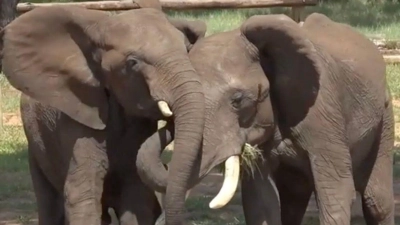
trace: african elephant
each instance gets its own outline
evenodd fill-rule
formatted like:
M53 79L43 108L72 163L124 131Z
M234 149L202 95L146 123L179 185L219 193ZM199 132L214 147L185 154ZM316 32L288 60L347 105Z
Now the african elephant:
M134 183L132 188L138 192L133 196L126 196L123 190L111 190L120 183L140 180L133 168L123 169L127 165L126 160L132 160L130 166L134 167L134 153L124 156L127 148L133 152L137 151L140 143L157 131L156 121L163 119L173 122L175 149L171 162L186 161L188 169L192 167L190 160L194 159L200 149L204 123L204 97L200 80L188 58L188 51L195 42L204 36L206 29L205 23L198 21L186 21L168 18L160 9L144 8L113 15L104 12L69 6L52 6L35 9L18 17L1 32L3 43L3 67L5 75L11 85L22 92L21 113L25 133L28 141L30 168L38 206L39 224L64 224L64 220L71 224L100 225L103 210L101 202L112 205L114 194L122 194L125 199L116 205L127 204L118 214L124 219L124 209L134 214L140 212L144 221L139 224L152 224L158 211L154 194L140 183ZM168 186L167 196L180 193L182 184L175 183ZM126 202L133 198L139 202L150 201L138 209L133 208ZM170 167L181 183L187 182L178 170L186 168ZM129 129L139 129L140 136L135 139ZM126 221L122 224L138 224L133 221ZM102 198L103 191L110 198ZM122 176L131 176L130 181Z
M284 15L260 15L250 17L237 29L212 35L198 41L189 53L192 64L201 77L205 95L206 109L202 154L194 168L190 186L196 183L216 165L226 160L229 176L225 175L225 180L220 193L210 204L211 209L224 206L231 199L239 181L239 157L245 144L258 145L263 151L265 160L257 160L260 169L252 174L244 174L241 180L243 205L247 224L301 224L311 193L315 191L320 211L319 216L320 224L350 225L350 210L356 191L362 195L363 209L367 224L394 224L394 205L392 185L392 150L394 143L394 120L391 101L391 95L386 79L386 67L382 56L374 44L364 36L347 25L332 21L324 15L313 13L301 25ZM139 174L155 180L143 180L153 188L157 188L153 183L163 183L162 171L144 170L138 167ZM267 178L271 173L280 195L275 197L275 192ZM146 167L159 168L159 160L154 156L153 164Z
M20 0L9 0L5 1L1 1L0 4L0 29L2 29L17 17L17 6Z
M0 30L1 30L12 21L16 18L17 14L17 6L19 2L19 0L8 0L4 1L0 1ZM0 60L0 71L2 66L2 65ZM0 47L0 52L3 50ZM0 58L1 56L1 52L0 54Z

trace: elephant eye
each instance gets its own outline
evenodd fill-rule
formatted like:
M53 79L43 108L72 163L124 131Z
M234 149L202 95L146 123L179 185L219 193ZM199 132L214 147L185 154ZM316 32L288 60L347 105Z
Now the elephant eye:
M126 61L126 67L127 71L130 71L135 70L135 67L138 63L138 59L132 56L128 56L128 57Z
M241 108L241 104L243 97L243 93L241 92L237 92L233 94L231 98L231 104L233 108L237 110Z
M130 68L132 68L138 64L136 63L138 63L136 59L128 59L127 63L127 67Z

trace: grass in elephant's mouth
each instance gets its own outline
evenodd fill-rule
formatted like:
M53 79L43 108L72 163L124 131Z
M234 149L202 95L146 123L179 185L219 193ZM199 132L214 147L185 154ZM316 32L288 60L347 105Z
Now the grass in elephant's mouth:
M263 154L262 155L262 150L257 147L259 146L250 146L252 145L246 143L243 149L241 156L241 161L242 167L246 173L251 174L253 175L256 168L257 170L258 168L257 162L262 162L265 160Z
M261 150L256 146L250 146L252 145L246 143L243 148L240 156L241 168L241 173L254 174L255 169L258 169L257 161L264 161L264 158ZM217 167L220 172L223 172L225 169L225 162L221 163Z

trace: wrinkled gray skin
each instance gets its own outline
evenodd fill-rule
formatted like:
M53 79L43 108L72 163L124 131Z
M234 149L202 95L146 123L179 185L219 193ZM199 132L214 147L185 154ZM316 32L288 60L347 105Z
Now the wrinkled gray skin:
M19 0L3 0L1 1L0 2L0 30L1 30L12 21L17 17L17 5L19 2ZM1 71L2 64L0 60L0 69ZM0 51L1 53L2 49L0 46ZM0 52L0 56L1 58L1 54Z
M301 26L285 15L253 16L243 23L239 29L212 35L196 43L189 54L192 64L202 79L206 102L206 121L203 138L201 165L195 165L199 174L192 179L194 184L215 165L232 155L237 155L244 144L259 145L264 151L267 163L259 163L260 171L251 176L244 174L241 184L246 225L275 224L295 225L301 224L311 193L315 191L320 211L320 224L331 224L350 225L350 210L356 191L361 194L365 218L367 225L394 225L394 205L392 185L392 150L394 142L394 122L390 92L385 75L385 64L380 53L374 44L349 26L332 21L324 15L314 13L309 16ZM271 170L279 191L282 216L279 216L279 202L267 178ZM162 179L157 173L146 175Z
M0 29L2 29L17 17L17 6L20 0L7 0L5 1L0 1Z
M198 39L204 36L206 29L204 22L170 20L158 9L138 9L111 16L107 13L76 7L63 7L56 6L35 9L20 16L8 25L2 33L4 49L3 63L4 72L11 85L22 92L21 111L24 128L28 140L31 171L38 206L39 224L63 224L64 219L71 224L97 225L101 223L101 216L107 205L114 207L125 224L138 224L132 219L136 213L143 220L142 224L152 224L160 210L153 193L143 186L134 170L135 152L146 138L158 136L156 121L164 118L155 103L160 100L166 101L174 114L169 123L175 125L170 130L174 135L176 153L171 161L185 161L188 168L168 168L176 174L174 183L168 186L165 199L176 198L187 181L179 170L188 171L192 166L191 159L197 157L204 125L204 97L199 78L190 63L187 52ZM134 196L126 193L134 189ZM141 136L134 136L139 129ZM115 105L119 105L122 110L117 110ZM184 202L184 197L176 201ZM109 197L102 199L103 194ZM108 189L115 186L115 190Z
M21 111L24 129L28 142L30 171L38 204L39 224L63 224L69 215L70 224L86 224L85 220L90 220L92 215L101 216L102 225L111 225L111 218L108 212L108 207L113 208L121 225L139 225L143 224L153 225L161 213L161 208L153 191L143 184L138 176L133 163L136 159L137 150L144 141L157 130L157 124L148 119L125 115L123 108L111 96L109 100L110 106L110 120L108 124L109 130L105 136L104 144L96 142L96 138L103 138L102 132L89 133L77 123L58 110L49 106L42 104L22 94L21 103ZM79 177L63 186L73 169L78 173L87 172L83 177ZM82 208L72 205L73 201L87 206ZM93 207L87 198L96 198ZM91 146L101 144L108 146L98 146L99 149L95 149ZM90 162L87 155L93 155ZM75 217L82 217L83 223ZM85 171L80 172L78 165ZM102 180L96 177L104 178L104 185ZM89 179L84 183L83 178ZM95 177L89 173L95 173Z

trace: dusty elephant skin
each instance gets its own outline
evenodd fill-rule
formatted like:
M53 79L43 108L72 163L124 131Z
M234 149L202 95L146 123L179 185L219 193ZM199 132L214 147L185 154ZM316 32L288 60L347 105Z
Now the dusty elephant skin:
M133 10L112 16L107 13L78 7L53 6L35 9L18 17L1 32L4 47L3 64L4 73L11 85L22 92L21 113L24 129L28 140L31 171L38 206L39 224L64 224L64 220L71 224L97 225L101 223L101 214L108 205L115 208L123 224L137 224L137 219L140 224L153 224L160 210L151 191L142 184L134 168L135 155L141 143L158 134L159 140L151 146L165 147L169 139L164 135L167 129L175 136L175 153L171 161L185 161L188 168L192 167L191 158L197 157L204 126L204 97L199 77L191 65L187 52L198 39L204 37L206 26L202 21L171 20L156 7ZM171 126L157 132L156 121L171 116ZM165 196L180 196L181 189L170 185ZM188 181L183 173L172 168L182 186ZM185 192L178 200L184 202ZM103 223L107 223L108 218L103 218ZM156 145L161 141L164 146Z
M29 164L38 206L39 224L64 224L65 217L64 206L70 218L69 224L85 224L86 219L89 219L94 209L97 216L101 216L101 224L106 225L111 224L111 219L107 208L113 208L120 223L125 225L132 224L153 224L161 213L161 208L153 191L142 183L132 162L136 160L137 151L143 141L157 130L157 124L148 119L129 116L124 115L124 110L112 97L108 100L110 105L109 111L108 132L94 131L77 123L57 109L40 103L23 94L21 101L21 112L25 131L29 146ZM94 198L101 203L87 201L87 199ZM86 204L81 208L75 206L75 204ZM79 179L88 179L83 182ZM83 217L81 222L79 217Z
M384 61L376 46L365 37L346 25L334 22L323 15L315 13L309 16L301 26L285 15L271 15L253 16L243 23L239 29L212 35L197 42L189 53L192 64L202 79L205 94L206 112L201 162L194 165L198 173L192 180L192 186L217 164L240 153L244 144L258 145L263 151L266 161L260 160L254 174L243 174L241 185L246 224L281 224L290 225L301 224L311 193L315 190L320 211L320 224L350 225L350 210L356 191L361 193L366 224L394 224L394 205L392 183L392 150L394 142L394 123L390 91L386 82ZM232 195L222 193L225 197L210 203L211 208L218 208L227 203ZM225 176L225 181L233 186L224 193L235 192L238 178ZM279 193L278 197L272 181L268 177L271 168ZM160 179L156 174L150 176Z
M19 2L19 0L7 0L5 1L0 1L0 30L5 29L3 28L16 18L17 14L17 6ZM1 71L2 64L1 60L0 63L0 69ZM1 52L2 51L2 47L0 44L0 52ZM0 57L1 57L1 53L0 53Z

